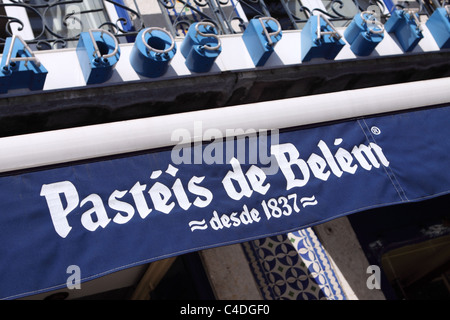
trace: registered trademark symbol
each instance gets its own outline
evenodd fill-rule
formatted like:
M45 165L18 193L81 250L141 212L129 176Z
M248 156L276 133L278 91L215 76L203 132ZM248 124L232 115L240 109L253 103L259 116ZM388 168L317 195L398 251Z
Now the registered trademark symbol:
M374 126L371 128L371 132L376 135L382 134L381 133L381 131L378 127Z

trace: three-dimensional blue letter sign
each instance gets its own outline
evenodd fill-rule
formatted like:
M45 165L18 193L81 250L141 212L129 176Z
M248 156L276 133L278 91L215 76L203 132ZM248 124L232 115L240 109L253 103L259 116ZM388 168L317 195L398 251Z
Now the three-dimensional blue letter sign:
M440 49L446 48L450 48L450 6L446 6L443 8L437 8L434 12L429 18L426 23L426 25L431 33Z
M31 90L39 90L43 89L46 77L48 72L26 43L20 36L15 35L6 39L0 69L1 67L0 78L0 93L6 93L10 89L28 88Z
M218 33L214 25L209 22L197 22L191 25L181 45L180 50L185 58L185 63L189 70L196 72L205 72L210 71L216 59L221 52L221 41L217 35Z
M382 23L377 20L373 12L364 11L354 17L351 23L344 32L344 37L350 45L350 48L355 55L360 56L367 56L371 54L375 48L384 38L384 27Z
M340 38L343 38L323 14L318 14L314 16L311 16L303 29L301 33L301 53L302 61L308 61L314 58L334 59L341 49L345 46L345 42Z
M177 49L176 44L171 34L162 28L153 27L141 30L137 36L136 41L132 49L130 56L130 62L134 70L140 75L153 78L161 76L167 72L169 65L175 54Z
M120 50L118 42L115 36L106 30L100 29L95 29L80 34L80 36L76 51L84 78L87 84L95 84L107 81L111 76L120 56Z
M403 10L395 10L391 15L391 16L386 23L385 26L386 31L390 33L394 33L400 45L405 52L412 51L423 37L422 30L418 15L414 12L410 10L409 11Z
M257 19L252 19L248 25L242 36L242 38L253 61L256 67L264 65L274 50L275 45L281 40L282 36L281 26L276 19L269 17L265 17Z

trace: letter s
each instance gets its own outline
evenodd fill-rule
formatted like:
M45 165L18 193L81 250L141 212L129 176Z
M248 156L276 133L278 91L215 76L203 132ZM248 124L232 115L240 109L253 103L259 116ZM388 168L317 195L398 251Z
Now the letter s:
M123 191L115 190L110 196L108 200L108 204L111 209L116 210L118 211L113 219L114 222L120 224L124 224L128 222L134 215L135 211L132 205L124 201L118 200L121 198L125 196L127 192L128 191ZM121 212L127 213L125 214L127 215L122 215Z
M204 179L206 177L200 177L194 176L189 180L188 185L188 190L192 193L198 196L193 203L194 205L198 207L203 208L209 205L213 198L213 195L210 190L206 188L199 185ZM200 198L204 198L204 200L202 199Z

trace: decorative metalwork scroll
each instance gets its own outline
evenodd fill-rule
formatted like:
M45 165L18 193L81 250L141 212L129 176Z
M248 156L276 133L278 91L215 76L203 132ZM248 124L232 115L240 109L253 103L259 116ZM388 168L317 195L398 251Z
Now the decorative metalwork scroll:
M341 21L340 26L344 26L350 22L356 13L372 9L376 11L383 17L388 14L385 6L382 0L371 0L358 2L358 0L327 0L317 1L317 7L311 7L311 2L308 7L302 4L301 0L158 0L162 11L170 28L174 35L179 36L183 36L191 23L201 21L207 21L215 24L222 34L240 33L244 31L246 25L250 19L264 17L273 17L279 21L283 30L302 29L304 25L315 12L319 12L324 15L332 22Z
M120 42L133 41L140 30L146 27L153 27L151 18L145 22L138 6L148 2L141 0L10 0L0 1L0 48L4 45L7 37L19 34L33 50L62 48L75 46L81 32L86 32L90 29L103 29L115 35ZM212 23L221 34L243 33L250 18L271 17L278 20L283 30L301 29L311 16L317 12L322 14L337 27L346 26L358 12L370 10L377 12L380 21L384 22L391 15L382 0L336 0L308 1L308 6L304 5L301 0L156 0L160 22L162 16L166 29L174 36L184 36L190 25L200 21ZM393 0L393 9L416 6L420 14L430 15L440 3L431 5L423 0L407 1ZM111 21L106 8L106 4L111 4L122 13L116 21ZM132 8L128 5L135 3Z
M119 38L135 35L144 27L138 12L126 6L121 2L110 0L100 1L72 0L68 1L60 0L11 0L0 3L0 29L0 46L4 45L7 37L12 37L14 33L27 31L24 37L27 44L34 49L43 50L58 48L63 48L76 45L81 32L86 32L90 29L104 29ZM122 16L116 21L110 21L105 8L105 1L125 10L133 19L133 28L124 29L124 25L131 23Z

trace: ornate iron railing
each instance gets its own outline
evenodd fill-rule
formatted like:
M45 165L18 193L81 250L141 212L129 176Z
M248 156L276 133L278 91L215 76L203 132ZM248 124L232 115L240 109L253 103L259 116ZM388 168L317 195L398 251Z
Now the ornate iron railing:
M120 2L111 0L98 1L99 5L92 8L93 1L75 0L66 1L62 0L43 0L39 1L27 0L9 0L8 2L4 1L0 5L0 44L2 47L7 37L13 36L13 28L17 31L22 31L27 27L31 29L25 40L32 48L38 50L67 47L69 43L78 41L80 32L96 29L102 28L116 35L119 39L136 35L139 30L144 27L139 13ZM131 21L123 17L119 17L118 21L110 21L104 6L104 2L108 2L127 12L133 18L133 27L130 28ZM22 11L21 17L11 16L6 13L12 9L16 12ZM101 19L86 19L90 15L97 15ZM85 25L87 20L91 20L89 24ZM55 12L59 15L55 17ZM98 22L96 26L94 22Z
M382 0L326 0L318 1L321 5L313 8L303 5L301 0L158 0L163 13L167 16L169 27L174 35L182 36L186 31L191 23L195 21L206 21L214 23L222 34L239 33L244 31L247 20L264 16L276 18L280 23L283 30L302 29L309 17L317 12L324 14L328 20L339 26L347 26L357 12L371 10L377 13L381 21L385 21L389 15L389 11ZM407 5L413 3L419 8L420 14L430 15L434 9L429 3L436 0L405 0L403 6L401 0L397 0L394 8L403 8ZM311 0L308 5L311 6Z
M31 27L32 32L24 39L33 50L63 48L76 45L80 33L89 29L97 29L102 28L116 35L120 42L131 41L141 29L152 26L152 20L144 22L143 14L138 6L145 0L95 0L10 0L0 3L0 47L2 47L7 37ZM244 31L247 23L250 19L265 16L274 18L278 20L283 30L301 29L311 15L319 11L337 26L346 26L357 12L368 10L378 11L381 20L386 19L389 14L382 0L322 0L321 5L315 8L308 7L302 4L301 0L152 0L157 2L159 9L158 14L163 16L167 29L175 36L182 36L193 22L200 21L206 21L214 24L221 34L229 34L240 33ZM436 7L444 5L437 0L414 0L414 5L419 8L421 14L430 15ZM115 21L111 21L105 8L106 3L112 4L124 13ZM410 0L403 3L399 0L394 4L398 9L411 4ZM22 10L22 15L14 16L6 12L18 12Z

